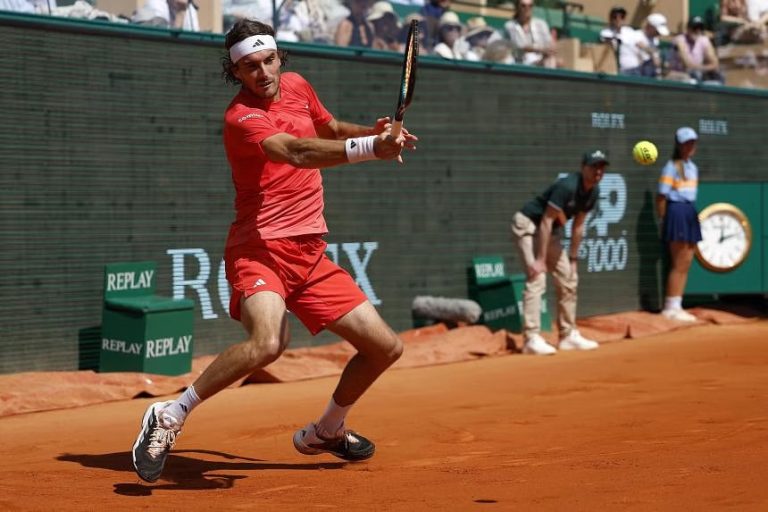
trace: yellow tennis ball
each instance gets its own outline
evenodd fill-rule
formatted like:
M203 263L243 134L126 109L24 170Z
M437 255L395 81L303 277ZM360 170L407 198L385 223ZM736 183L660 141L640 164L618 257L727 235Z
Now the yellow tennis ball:
M633 156L636 162L642 165L650 165L654 163L658 156L658 151L656 147L652 142L646 141L641 141L636 143L633 149Z

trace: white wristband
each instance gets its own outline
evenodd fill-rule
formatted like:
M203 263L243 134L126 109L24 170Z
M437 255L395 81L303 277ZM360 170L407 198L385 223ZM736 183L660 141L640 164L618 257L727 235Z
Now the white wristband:
M374 147L374 143L378 136L374 136L370 136L346 139L345 146L346 154L349 162L353 163L370 160L374 160L378 158L375 154Z

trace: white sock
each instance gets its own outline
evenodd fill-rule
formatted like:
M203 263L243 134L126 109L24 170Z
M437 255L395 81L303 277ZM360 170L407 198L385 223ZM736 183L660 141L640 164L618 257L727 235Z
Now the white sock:
M319 420L316 423L317 428L322 436L333 436L343 427L346 416L353 404L343 407L338 405L332 397L326 409L326 410Z
M665 302L664 309L669 310L678 310L682 309L682 296L667 296Z
M171 416L181 424L183 424L188 414L198 405L202 402L195 390L194 386L190 386L168 407L162 412Z

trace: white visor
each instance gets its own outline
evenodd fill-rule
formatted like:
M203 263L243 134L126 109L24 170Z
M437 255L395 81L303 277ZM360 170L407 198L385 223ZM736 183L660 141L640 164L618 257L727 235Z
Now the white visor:
M256 36L251 36L237 43L230 48L229 52L231 60L235 65L242 57L259 51L270 50L277 50L276 40L271 35L254 35Z

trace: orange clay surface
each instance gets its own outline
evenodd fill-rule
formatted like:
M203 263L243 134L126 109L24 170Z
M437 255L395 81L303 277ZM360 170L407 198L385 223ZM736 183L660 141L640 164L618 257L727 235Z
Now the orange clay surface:
M251 385L224 391L194 411L167 464L163 478L155 484L143 484L132 472L130 450L149 398L0 418L0 510L196 511L271 510L581 510L768 510L768 320L736 325L702 325L638 339L607 343L592 353L562 353L552 357L505 355L454 364L397 370L386 373L354 409L348 423L377 442L377 454L369 462L346 464L330 456L306 457L292 450L292 431L320 415L335 384L336 377L287 383Z

